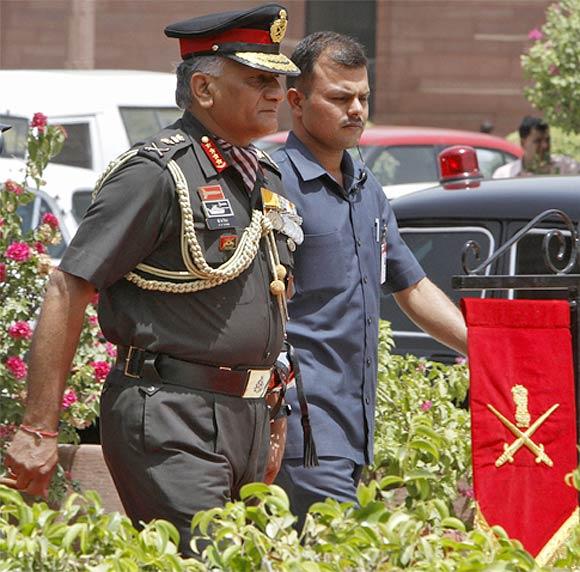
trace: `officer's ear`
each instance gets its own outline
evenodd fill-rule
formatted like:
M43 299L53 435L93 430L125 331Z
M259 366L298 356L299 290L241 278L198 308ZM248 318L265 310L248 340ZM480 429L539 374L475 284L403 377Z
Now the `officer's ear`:
M207 74L200 72L196 72L191 75L190 86L192 98L195 99L202 108L207 109L211 108L214 102L213 95L214 91L213 86L213 77Z
M292 112L296 114L301 114L303 102L305 97L304 93L293 87L287 90L287 100Z

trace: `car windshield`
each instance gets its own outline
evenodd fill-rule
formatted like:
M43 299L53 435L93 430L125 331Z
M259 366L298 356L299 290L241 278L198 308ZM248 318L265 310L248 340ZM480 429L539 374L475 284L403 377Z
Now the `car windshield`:
M481 258L485 260L494 248L493 236L486 228L467 227L413 228L401 228L401 235L429 278L455 302L461 297L473 297L480 296L479 292L464 291L460 292L452 290L450 276L464 274L461 264L461 254L466 242L473 239L481 246ZM418 328L403 314L392 297L386 294L382 296L380 314L382 318L391 321L394 331L407 331L418 332Z
M119 109L131 145L141 142L153 135L163 128L175 122L182 114L181 110L177 108L167 107L120 107Z
M550 229L533 229L522 237L512 249L511 256L511 266L510 273L521 275L553 274L553 272L546 263L543 255L544 247L544 241ZM560 248L560 242L554 237L548 243L549 258L560 270L570 259L572 242L568 230L559 229L563 238L563 257L558 260L558 252ZM549 290L527 290L510 292L510 297L532 299L555 299L567 297L567 291ZM570 274L580 274L580 264L577 258Z
M383 186L413 183L438 181L438 171L434 146L412 146L368 147L360 148L367 165Z
M13 127L3 133L4 143L4 147L1 156L6 157L24 158L27 146L28 119L24 117L17 117L5 115L0 115L0 122L11 126Z

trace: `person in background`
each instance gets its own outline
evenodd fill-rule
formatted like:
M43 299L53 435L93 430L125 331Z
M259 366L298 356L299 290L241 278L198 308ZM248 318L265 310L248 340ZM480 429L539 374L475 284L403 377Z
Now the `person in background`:
M289 304L288 337L299 359L319 461L319 466L307 468L302 465L302 443L299 420L292 414L288 419L288 438L283 463L276 481L289 495L293 512L298 515L301 527L310 504L328 497L356 503L356 488L364 465L372 462L381 288L393 293L397 302L410 318L431 335L462 353L466 353L466 327L461 313L439 288L430 281L400 236L394 214L378 182L361 161L352 158L346 150L357 146L367 120L370 93L364 49L351 37L331 32L318 32L308 36L298 44L291 58L302 71L300 79L287 78L287 99L291 110L293 127L283 148L272 155L282 171L284 189L303 219L304 241L295 252L294 283L295 293ZM293 407L297 408L295 391L286 394Z
M525 116L519 127L520 144L524 152L523 157L508 163L495 170L492 178L506 178L523 176L559 174L564 175L578 174L580 170L580 164L570 157L559 155L551 155L550 150L551 145L549 125L542 118L531 116Z
M483 121L482 122L479 129L480 133L491 134L494 130L494 125L492 121L488 119L487 119Z

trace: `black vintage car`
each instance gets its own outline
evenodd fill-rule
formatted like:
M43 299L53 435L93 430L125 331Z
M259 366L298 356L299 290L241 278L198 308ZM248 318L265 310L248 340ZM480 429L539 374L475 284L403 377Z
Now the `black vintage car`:
M537 215L549 209L560 209L569 215L576 226L580 220L580 176L546 176L474 181L471 188L452 188L464 185L443 185L395 199L392 203L403 237L431 279L455 301L465 296L524 298L561 298L567 295L562 291L485 291L459 292L452 289L451 276L465 273L462 267L462 251L466 242L472 240L479 244L481 261L497 250ZM571 233L560 218L550 217L529 232L486 270L485 274L513 275L518 274L552 274L542 254L543 239L551 229L561 229L565 245L564 259L569 257ZM419 330L398 308L392 297L384 296L381 305L381 318L392 321L397 353L410 353L449 363L455 360L456 354ZM553 237L548 246L554 260L559 248L559 242ZM580 273L580 266L577 260L571 273ZM473 258L467 257L470 267L477 266Z

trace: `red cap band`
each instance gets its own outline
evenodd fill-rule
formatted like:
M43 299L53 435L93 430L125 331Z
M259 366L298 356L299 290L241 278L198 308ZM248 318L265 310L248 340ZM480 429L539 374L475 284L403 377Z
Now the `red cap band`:
M227 43L273 44L269 31L252 29L232 29L214 36L199 38L179 38L181 55L183 57L193 53L212 51L212 46Z

